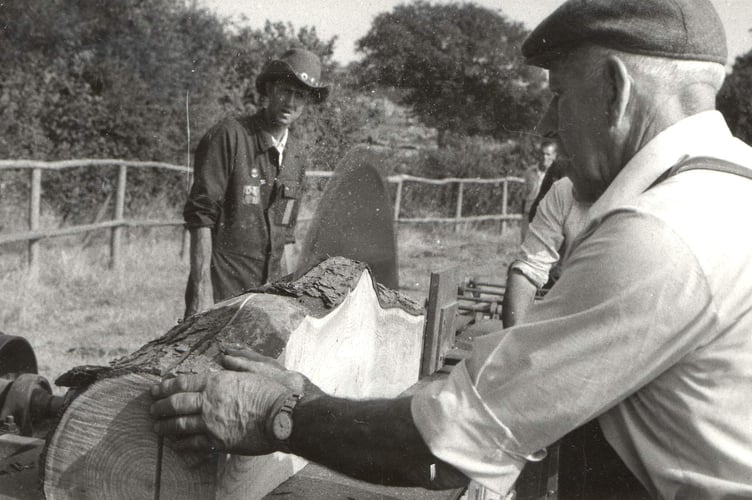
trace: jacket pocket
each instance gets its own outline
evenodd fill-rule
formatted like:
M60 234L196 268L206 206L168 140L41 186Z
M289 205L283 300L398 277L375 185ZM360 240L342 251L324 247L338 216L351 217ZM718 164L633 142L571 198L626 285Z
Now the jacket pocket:
M274 208L274 224L290 228L294 227L296 222L300 203L300 183L287 181L283 184L279 184L277 189L277 199Z

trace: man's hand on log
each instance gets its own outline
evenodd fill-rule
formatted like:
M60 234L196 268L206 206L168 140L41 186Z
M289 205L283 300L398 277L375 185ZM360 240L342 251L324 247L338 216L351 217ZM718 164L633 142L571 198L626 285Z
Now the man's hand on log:
M264 376L284 385L296 394L305 395L308 400L319 396L324 393L305 376L298 372L287 369L274 359L257 353L249 349L226 349L221 363L227 369L244 372L254 373Z
M183 375L163 381L152 388L152 395L157 401L152 405L151 412L156 421L155 428L156 432L177 437L177 447L202 451L220 450L242 455L261 455L277 451L278 444L268 430L268 423L271 416L292 393L310 400L324 393L302 374L285 368L275 360L246 349L226 350L221 362L228 371L214 372L196 375Z
M221 371L195 375L183 375L163 381L152 387L152 395L157 401L151 406L151 414L156 420L154 428L157 433L176 437L176 447L201 451L220 450L243 455L261 455L270 453L277 450L274 438L268 435L266 423L270 415L292 392L288 387L267 377L254 373Z

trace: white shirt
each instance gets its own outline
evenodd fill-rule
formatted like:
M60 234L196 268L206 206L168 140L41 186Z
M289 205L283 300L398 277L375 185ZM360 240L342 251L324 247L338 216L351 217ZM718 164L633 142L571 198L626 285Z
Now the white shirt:
M575 200L573 193L573 186L570 178L564 177L554 183L541 201L518 254L510 267L518 270L540 289L547 283L551 269L567 254L575 238L584 227L587 220L587 212L591 204Z
M541 170L539 165L534 165L529 167L528 167L524 173L526 187L525 196L525 201L526 205L525 210L529 210L530 206L534 201L538 194L544 177L546 172L546 169Z
M413 420L433 453L488 488L508 492L529 455L597 416L607 440L654 497L679 499L752 498L752 231L747 230L752 209L752 180L729 174L700 170L679 174L644 192L660 174L687 155L716 157L752 166L752 148L733 138L718 112L705 112L685 119L659 134L630 161L588 213L592 222L575 244L562 277L544 299L532 309L527 323L476 339L472 357L456 366L447 380L430 384L412 398Z
M285 130L281 138L278 140L271 134L267 132L262 130L262 132L267 138L273 147L278 151L279 155L279 163L282 167L283 161L284 151L288 137L289 133L289 129L285 129Z

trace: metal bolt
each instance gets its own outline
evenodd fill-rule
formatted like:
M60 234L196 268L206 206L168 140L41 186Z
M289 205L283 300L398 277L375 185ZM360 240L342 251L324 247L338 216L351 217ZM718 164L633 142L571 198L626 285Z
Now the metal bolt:
M15 422L15 419L13 415L7 415L4 420L2 427L1 431L5 433L14 434L19 434L19 429Z

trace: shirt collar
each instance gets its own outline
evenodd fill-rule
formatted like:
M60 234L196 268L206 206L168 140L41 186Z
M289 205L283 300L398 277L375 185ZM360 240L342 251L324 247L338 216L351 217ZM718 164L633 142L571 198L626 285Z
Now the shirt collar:
M263 151L267 151L269 149L273 147L277 149L281 155L282 154L286 145L289 130L286 128L281 138L278 140L271 134L265 130L261 129L261 146Z
M677 163L690 156L711 156L733 161L735 147L725 151L721 143L735 141L719 111L706 111L688 117L674 124L661 132L645 145L627 164L619 173L606 190L592 206L589 215L591 221L597 219L616 207L626 204L650 187L662 173Z

